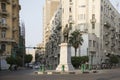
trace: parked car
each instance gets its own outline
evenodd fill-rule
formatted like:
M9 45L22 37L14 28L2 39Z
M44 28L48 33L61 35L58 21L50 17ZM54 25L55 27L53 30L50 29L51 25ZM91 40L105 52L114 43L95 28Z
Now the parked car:
M40 67L40 65L34 65L33 68L35 69L39 69Z
M29 63L28 66L29 68L33 68L33 63Z

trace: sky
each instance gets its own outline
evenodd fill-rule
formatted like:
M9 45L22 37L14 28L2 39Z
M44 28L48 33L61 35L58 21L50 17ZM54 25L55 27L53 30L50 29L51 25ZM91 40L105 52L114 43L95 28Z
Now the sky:
M45 2L45 0L20 0L21 9L20 14L20 21L23 22L24 22L26 31L25 33L26 37L25 35L26 41L26 46L29 47L33 47L42 42L43 34L43 26L42 22L43 18L42 15L43 17L43 6ZM120 11L120 0L109 0L112 1L113 4L116 5L116 2L119 2L119 13Z
M25 34L26 42L26 46L29 47L31 46L32 47L36 46L37 44L42 42L42 39L43 35L42 37L43 32L41 31L43 31L42 27L43 29L42 22L43 9L44 1L46 0L21 0L19 1L21 6L20 15L20 22L24 22L25 26Z

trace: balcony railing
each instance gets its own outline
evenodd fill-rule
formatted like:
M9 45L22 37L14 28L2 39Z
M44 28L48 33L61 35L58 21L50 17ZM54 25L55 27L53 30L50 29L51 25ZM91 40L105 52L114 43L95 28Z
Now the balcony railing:
M12 19L15 20L17 18L16 15L13 15Z
M105 36L108 36L110 33L109 32L105 32Z
M8 29L9 28L7 24L0 24L0 28L4 29Z
M112 34L111 39L115 39L115 35L113 35Z
M16 42L14 39L10 38L0 38L0 42L14 42L12 43Z
M1 9L0 12L0 14L8 16L8 13L6 9Z
M104 25L105 27L109 28L110 26L111 25L107 22L105 22Z
M0 0L0 2L5 2L9 4L10 4L10 0Z
M105 45L108 45L109 43L109 41L105 41Z
M111 31L115 31L115 28L113 27L110 28Z
M112 42L111 47L115 47L115 43L113 43Z
M16 4L14 1L12 5L13 7L13 9L16 5Z
M88 48L89 52L96 52L97 51L95 47L90 47Z

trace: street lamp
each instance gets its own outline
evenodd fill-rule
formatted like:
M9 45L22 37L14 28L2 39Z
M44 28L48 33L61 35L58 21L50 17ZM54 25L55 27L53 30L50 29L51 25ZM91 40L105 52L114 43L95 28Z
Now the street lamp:
M95 14L92 14L92 19L90 21L92 25L92 31L93 31L94 28L95 30L95 25L96 21ZM92 33L93 33L94 32L92 32Z
M1 64L2 59L2 55L3 51L4 50L0 49L0 71L2 68L1 69L2 65L1 66L2 62Z
M73 19L72 21L72 16L73 15L69 16L69 21L68 19L69 26L70 31L72 29Z
M1 69L1 64L2 56L0 54L0 71Z

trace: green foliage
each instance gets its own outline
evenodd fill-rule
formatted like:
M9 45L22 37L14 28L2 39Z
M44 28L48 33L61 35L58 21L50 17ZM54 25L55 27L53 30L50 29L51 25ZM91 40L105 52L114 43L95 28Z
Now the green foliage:
M27 54L29 55L25 55L25 63L30 63L31 62L33 57L32 56L31 54Z
M79 68L79 66L81 63L81 57L72 57L71 61L73 66L76 68Z
M22 66L23 62L22 58L18 56L15 58L16 65L18 66Z
M82 56L80 57L71 57L71 60L72 64L75 68L79 68L79 66L83 63L88 62L89 59L88 56Z
M17 60L12 56L8 57L7 56L6 60L8 64L13 65L17 62L14 62Z
M75 49L75 55L76 57L76 52L78 47L80 46L78 45L82 45L83 40L82 35L79 30L74 30L76 31L72 32L69 38L69 42Z
M7 63L11 65L12 66L13 65L22 66L22 58L18 56L16 57L11 56L6 58Z
M89 57L87 56L82 56L81 58L83 62L84 63L89 61Z
M116 64L119 63L119 60L118 56L114 55L110 55L109 57L110 63Z

